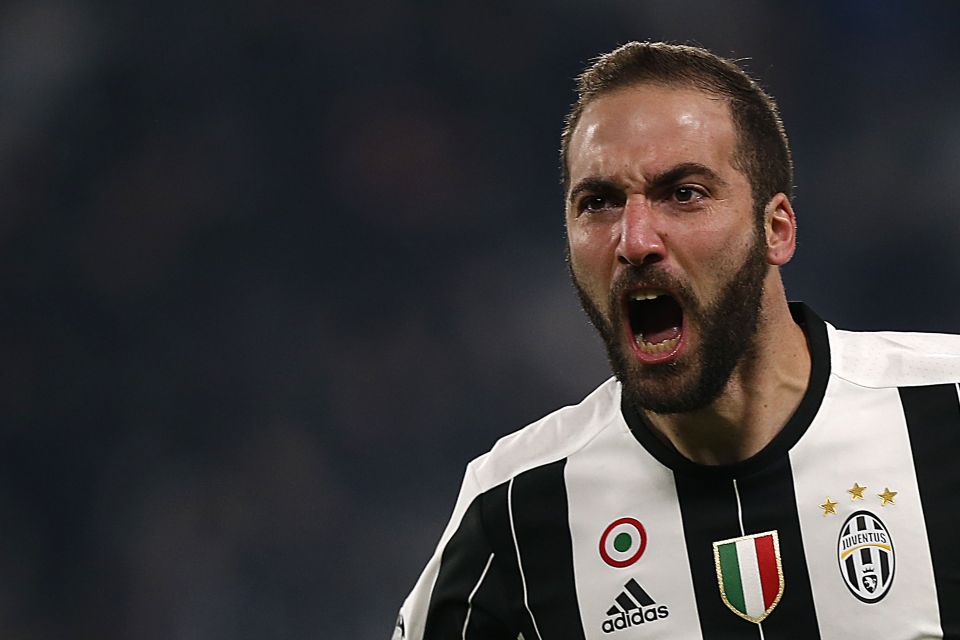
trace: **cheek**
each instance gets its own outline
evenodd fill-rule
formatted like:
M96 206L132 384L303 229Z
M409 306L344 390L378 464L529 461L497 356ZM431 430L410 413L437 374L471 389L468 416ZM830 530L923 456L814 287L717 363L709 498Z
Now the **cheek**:
M616 242L612 241L607 230L602 230L595 227L577 228L568 230L568 237L571 265L582 284L586 280L602 282L609 280L616 258Z
M694 286L702 300L709 300L716 296L729 280L743 265L748 258L752 247L752 238L739 233L735 234L718 233L714 236L708 235L703 236L700 241L690 245L696 250L689 254L690 264L689 273L698 275L693 278Z
M595 242L590 241L589 237L574 234L570 238L569 244L570 258L570 267L574 277L580 289L604 315L609 316L609 296L614 271L615 253L603 241Z
M566 226L571 253L592 261L611 261L615 259L616 250L619 240L619 226L605 221L583 222L576 220Z

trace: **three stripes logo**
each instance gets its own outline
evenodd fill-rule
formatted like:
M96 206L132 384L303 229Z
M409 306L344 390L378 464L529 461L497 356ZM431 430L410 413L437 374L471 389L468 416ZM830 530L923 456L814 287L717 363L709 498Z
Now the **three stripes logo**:
M763 533L748 535L712 543L721 598L729 609L744 619L758 624L768 616L777 605L783 593L784 585L777 530Z
M632 577L624 586L624 590L615 598L615 604L605 613L609 617L602 624L603 633L611 633L638 625L655 622L669 617L669 610L667 605L658 605Z
M852 594L863 603L872 604L881 600L887 593L892 585L895 569L895 557L892 539L883 522L875 515L867 511L857 511L849 516L841 528L837 548L840 571L845 583Z

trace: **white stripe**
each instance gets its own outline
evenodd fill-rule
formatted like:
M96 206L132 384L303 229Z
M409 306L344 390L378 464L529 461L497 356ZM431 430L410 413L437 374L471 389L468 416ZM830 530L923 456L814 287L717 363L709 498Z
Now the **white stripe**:
M737 503L738 519L741 535L746 535L744 529L742 517L742 507L738 489L737 480L733 478L733 485ZM740 555L739 546L738 542L738 556L741 569L741 580L748 611L748 615L758 616L759 614L750 613L750 600L747 599L747 590L746 579L743 574L743 559ZM753 566L759 570L758 563L756 556L756 550L754 540L749 540L753 555ZM762 593L762 586L759 582L759 572L757 575L757 585L760 590L760 612L764 612ZM760 635L760 640L764 640L764 636L762 628L762 623L757 623L757 627Z
M910 440L898 388L874 389L854 385L834 374L831 378L821 411L789 454L803 545L822 640L842 640L853 637L896 638L941 637L939 610L923 509L938 509L942 507L921 503ZM828 556L836 557L840 525L853 511L866 508L878 516L891 530L897 558L903 564L897 568L892 587L881 603L862 607L883 608L884 616L850 616L852 592L838 573L837 561L829 562ZM824 515L818 506L829 492L843 493L854 481L869 488L866 503L847 501L837 517ZM898 493L895 505L880 506L880 498L873 496L887 486ZM785 575L785 598L790 598L790 576ZM824 451L843 452L836 457L823 456ZM899 364L892 364L888 375L899 369ZM904 381L924 382L919 376ZM882 356L878 347L878 363Z
M737 480L733 478L733 486L735 493L737 505L738 520L740 528L740 532L742 536L746 535L744 530L742 516L742 511L741 502L738 489Z
M670 624L672 636L686 640L703 640L680 509L677 500L677 478L673 471L658 462L634 437L618 411L609 427L568 458L564 470L564 478L568 492L569 523L592 523L588 526L570 526L577 597L582 611L582 631L571 630L567 635L596 640L634 634L656 636L659 624L646 624L606 635L600 630L613 599L623 588L629 574L645 584L647 575L658 581L650 595L660 603L669 603L669 617L660 624ZM610 569L600 558L598 544L601 533L613 521L627 515L634 517L645 526L655 523L656 531L649 536L645 553L632 568ZM598 470L601 466L608 477L619 479L607 485L598 493ZM655 576L677 576L677 580L661 580ZM719 589L714 585L715 597L719 603ZM712 562L712 548L708 543L707 550ZM645 491L637 492L636 487L644 487ZM728 488L727 480L720 480Z
M531 619L535 631L537 635L538 640L542 640L536 621L529 606L527 588L521 560L520 556L519 547L515 531L514 516L512 505L512 491L514 478L511 478L508 486L508 509L511 532L516 552L518 567L521 579L523 594L524 605Z
M762 590L760 579L759 568L754 538L740 540L736 543L736 547L740 570L744 600L748 615L755 618L763 614L764 610Z
M468 608L462 631L462 640L466 640L466 634L469 621L472 610L472 600L482 583L490 567L495 554L491 553L478 581L468 596Z

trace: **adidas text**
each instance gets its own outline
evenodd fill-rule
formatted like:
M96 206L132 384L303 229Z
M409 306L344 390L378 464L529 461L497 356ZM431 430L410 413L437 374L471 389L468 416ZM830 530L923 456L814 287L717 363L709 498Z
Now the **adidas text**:
M602 625L602 629L604 633L610 633L648 622L654 622L658 620L667 618L670 613L666 604L654 607L652 606L645 609L638 609L629 613L625 612L621 612L617 615L604 621Z

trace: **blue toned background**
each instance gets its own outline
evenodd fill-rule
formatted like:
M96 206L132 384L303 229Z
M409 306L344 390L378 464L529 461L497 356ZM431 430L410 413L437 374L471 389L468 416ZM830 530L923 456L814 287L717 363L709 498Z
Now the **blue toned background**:
M575 76L592 56L633 38L695 42L740 59L779 100L796 155L800 246L785 274L790 292L840 327L960 331L960 119L960 4L924 3L627 2L361 2L321 5L293 0L199 3L9 1L0 5L0 363L0 636L7 638L268 639L389 637L396 610L442 533L466 462L487 449L496 438L586 394L607 375L601 348L579 310L565 272L556 151Z

